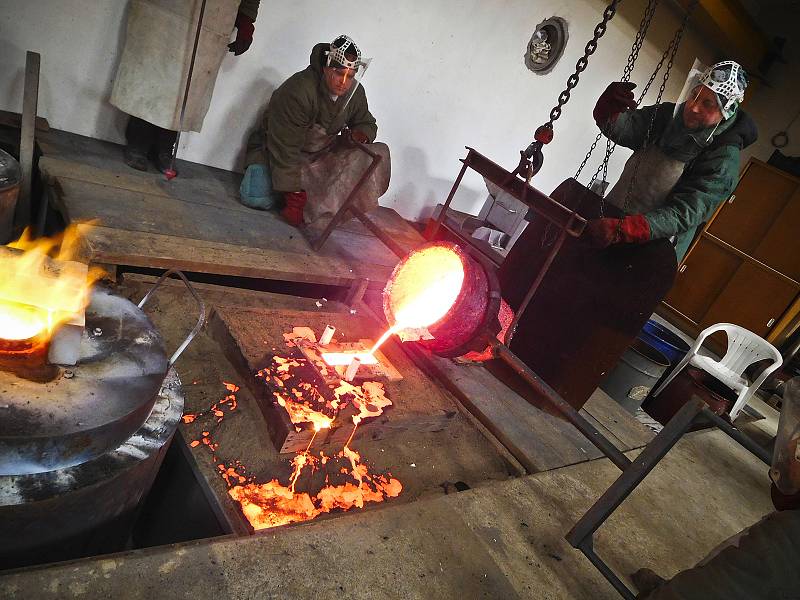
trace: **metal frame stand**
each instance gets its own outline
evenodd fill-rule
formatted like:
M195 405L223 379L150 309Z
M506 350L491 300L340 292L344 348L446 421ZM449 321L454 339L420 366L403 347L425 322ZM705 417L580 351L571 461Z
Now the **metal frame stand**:
M766 464L771 465L771 457L769 453L727 421L711 411L699 397L694 396L685 404L663 429L624 470L618 478L572 528L564 538L574 547L581 551L624 598L633 600L636 596L593 549L593 535L681 438L695 423L709 421L728 435Z
M395 254L402 259L408 252L398 244L361 210L353 206L357 194L381 162L382 156L369 149L366 145L351 139L350 143L371 157L372 161L351 191L340 208L334 215L320 236L312 242L312 248L316 251L320 250L338 225L345 219L346 215L350 213L366 226L371 232Z

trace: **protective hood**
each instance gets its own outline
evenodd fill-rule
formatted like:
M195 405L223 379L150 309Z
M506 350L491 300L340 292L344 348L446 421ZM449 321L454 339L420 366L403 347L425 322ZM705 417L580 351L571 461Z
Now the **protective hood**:
M317 43L312 49L309 60L310 66L315 73L321 78L323 74L322 70L326 60L326 53L330 48L330 43Z

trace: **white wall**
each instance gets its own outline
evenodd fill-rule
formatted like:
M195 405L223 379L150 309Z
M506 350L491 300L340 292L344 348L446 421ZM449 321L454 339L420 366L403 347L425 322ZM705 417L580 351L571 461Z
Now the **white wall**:
M382 202L412 219L428 216L436 202L444 201L468 144L509 169L516 165L519 150L528 145L537 126L545 121L606 4L598 0L441 0L437 2L376 0L343 10L340 3L306 0L283 3L262 0L253 47L241 57L228 56L223 64L202 133L182 135L180 157L228 169L241 169L243 142L274 88L292 73L305 67L312 45L348 32L373 60L364 82L371 108L379 123L379 136L392 150L392 182ZM126 0L0 0L0 109L20 110L25 49L33 49L43 54L39 110L56 128L119 142L125 118L107 103L123 32ZM546 149L544 170L534 179L534 185L547 193L575 170L597 132L590 113L599 93L622 72L645 2L623 3L623 12L613 20L555 129L555 141ZM522 58L535 25L554 14L569 22L569 43L562 61L549 75L539 77L526 69ZM670 3L662 3L640 56L633 80L644 82L679 22ZM707 61L716 57L692 32L685 37L665 98L676 96L695 55ZM486 194L479 178L466 177L455 207L476 212ZM618 149L610 168L610 180L615 180L628 153ZM657 82L648 98L654 98Z

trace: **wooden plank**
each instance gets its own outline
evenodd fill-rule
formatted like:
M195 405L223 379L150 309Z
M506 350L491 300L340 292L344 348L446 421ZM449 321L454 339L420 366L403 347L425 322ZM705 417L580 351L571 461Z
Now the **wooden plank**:
M601 453L570 424L535 407L498 380L480 365L458 365L449 360L433 355L416 345L408 344L403 347L427 371L438 379L509 451L530 473L549 470L601 457Z
M287 275L276 279L317 282L328 278L332 264L337 264L334 273L343 275L348 283L356 278L369 279L376 287L382 287L397 260L378 240L343 232L334 232L329 245L320 253L314 253L298 231L280 220L275 214L256 211L243 212L215 206L189 203L176 199L60 177L56 182L65 219L71 222L95 219L106 228L199 241L191 246L213 247L222 245L227 249L238 247L257 248L274 254L276 271ZM148 250L143 242L150 237L143 235L138 244L139 250ZM138 253L146 258L150 251ZM102 262L115 262L108 259Z
M21 126L22 117L20 113L4 110L0 110L0 125L16 128L20 128ZM36 131L45 132L49 131L50 129L49 123L46 118L37 116L35 120L35 127Z
M382 333L382 327L378 323L362 314L358 315L313 311L275 310L249 308L217 307L211 323L211 332L228 358L235 366L257 400L270 430L270 437L281 452L302 451L312 439L314 430L302 428L300 432L290 421L285 410L274 401L271 390L255 377L255 373L269 363L273 354L288 356L292 350L286 347L282 334L297 326L307 326L320 333L329 322L337 327L337 338L343 340L374 339ZM402 381L384 381L386 396L394 403L379 416L365 421L356 430L355 439L381 439L405 431L440 431L446 428L457 413L457 408L438 386L419 371L394 341L390 341L380 348L403 377ZM346 441L352 431L352 424L348 418L343 418L340 425L336 420L331 430L318 433L314 438L314 447Z
M39 162L39 169L43 176L51 180L57 178L64 178L120 188L130 191L170 197L172 196L156 183L155 178L133 173L119 173L74 161L47 156L43 156Z
M99 226L79 225L78 229L86 247L86 258L94 262L127 266L168 269L173 267L192 272L297 282L345 286L358 278L344 262L333 259L315 256L310 252L306 254L275 251L218 243L154 233L133 232Z
M16 224L24 226L29 223L31 216L30 206L33 166L35 138L35 122L38 104L39 73L40 67L40 54L27 50L26 58L24 90L20 140L20 165L22 173L22 178L16 211Z
M606 430L623 444L619 447L624 451L644 447L656 436L653 432L624 409L604 392L598 388L590 397L580 412L591 416Z

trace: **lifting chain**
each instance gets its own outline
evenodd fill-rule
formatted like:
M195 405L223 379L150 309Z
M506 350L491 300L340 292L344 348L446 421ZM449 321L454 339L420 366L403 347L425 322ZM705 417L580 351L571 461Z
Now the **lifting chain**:
M576 63L574 73L569 76L565 89L559 94L557 105L551 109L548 121L537 129L536 138L523 153L523 159L537 156L537 162L541 162L540 154L542 146L551 140L554 122L560 118L563 106L569 101L571 92L579 83L580 74L587 68L589 58L596 50L599 39L605 34L608 22L615 16L617 7L622 0L612 0L603 11L603 18L595 27L593 36L585 46L583 55ZM549 134L544 133L546 141L541 141L539 131L549 130Z
M652 19L658 4L659 0L649 0L642 17L624 69L620 81L626 82L629 81L636 61L643 44ZM599 132L576 172L575 179L577 180L594 151L603 134ZM610 158L610 154L614 152L612 147L609 152L610 145L607 144L606 155L606 161ZM594 182L600 169L600 167L590 183ZM603 167L604 173L607 172L607 161ZM666 51L662 59L662 64L666 55ZM658 68L651 78L652 81Z
M698 0L694 0L687 8L680 26L673 39L672 47L668 62L661 83L653 112L648 127L643 146L643 148L647 147L651 139L652 131L661 102L680 43L692 12L695 7L698 3ZM627 209L634 187L637 178L638 170L642 155L640 154L638 160L635 161L632 176L629 182L622 208L623 212L627 214Z

